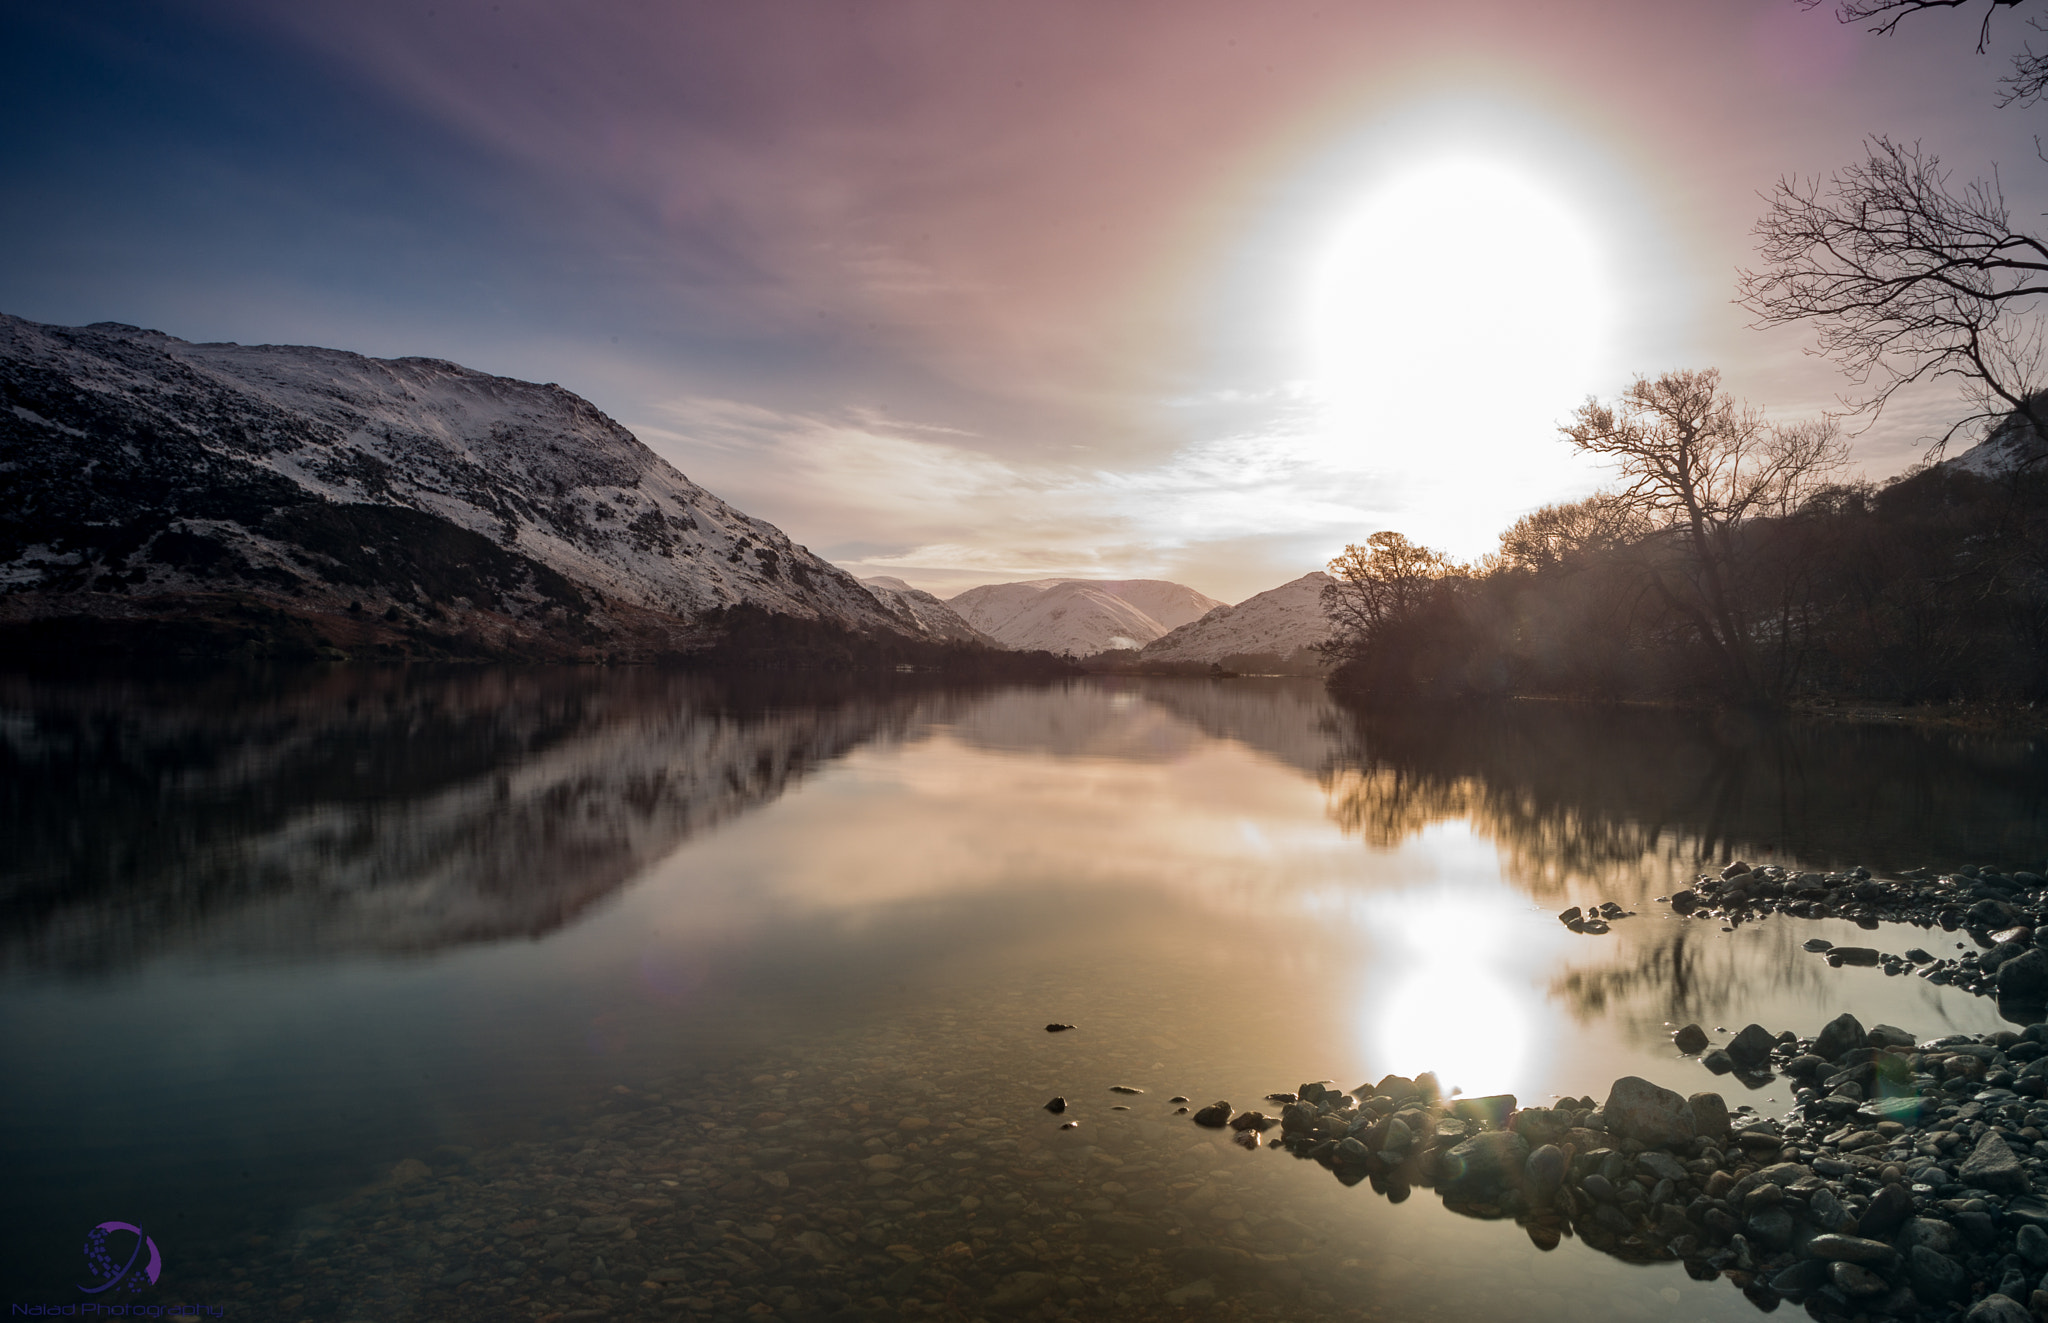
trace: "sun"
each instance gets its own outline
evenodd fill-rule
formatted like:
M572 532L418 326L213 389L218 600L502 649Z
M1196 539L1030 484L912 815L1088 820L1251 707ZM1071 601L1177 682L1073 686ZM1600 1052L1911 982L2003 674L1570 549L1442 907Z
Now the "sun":
M1602 381L1616 304L1595 224L1532 172L1480 156L1452 156L1410 167L1378 182L1338 215L1309 270L1302 326L1332 461L1372 474L1388 488L1389 504L1414 513L1412 536L1457 551L1480 551L1514 515L1586 479L1557 440L1556 423Z

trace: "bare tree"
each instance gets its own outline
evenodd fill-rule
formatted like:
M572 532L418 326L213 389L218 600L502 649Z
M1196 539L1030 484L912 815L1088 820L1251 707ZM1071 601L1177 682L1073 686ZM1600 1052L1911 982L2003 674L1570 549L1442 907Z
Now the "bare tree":
M1998 9L2020 9L2032 0L1841 0L1834 9L1837 20L1843 24L1869 22L1871 32L1890 36L1906 17L1928 11L1967 9L1981 5L1982 11L1976 50L1980 55L1989 51L1993 18ZM2001 80L2000 105L2031 105L2048 92L2048 55L2036 54L2029 44L2015 57L2013 71ZM1796 0L1800 8L1810 10L1819 7L1826 0ZM2029 18L2029 25L2038 31L2047 31L2040 18Z
M1568 570L1583 564L1589 557L1616 551L1634 543L1652 530L1636 503L1610 493L1598 493L1579 501L1544 506L1520 518L1500 536L1501 549L1492 563L1501 569L1537 572Z
M1441 580L1461 574L1461 568L1440 552L1412 543L1399 532L1386 531L1370 534L1365 545L1350 544L1327 567L1337 582L1325 586L1320 597L1324 613L1333 623L1338 648L1353 647L1414 611Z
M2037 301L2048 292L2048 243L2014 227L1996 180L1953 188L1935 156L1881 137L1870 140L1866 161L1841 171L1827 181L1781 178L1755 231L1767 268L1739 273L1739 298L1764 327L1811 321L1818 330L1818 352L1834 359L1868 392L1855 406L1874 415L1898 389L1918 381L1952 378L1961 382L1975 407L1934 444L1937 452L1967 424L2015 413L2048 436L2048 405L2036 398L2041 388L2042 332Z
M1625 484L1617 497L1667 533L1682 554L1650 566L1653 589L1690 624L1718 662L1729 690L1742 699L1770 697L1775 687L1756 665L1758 648L1781 638L1780 622L1753 620L1742 584L1745 526L1758 518L1787 515L1846 459L1846 448L1832 419L1783 426L1766 424L1754 407L1740 406L1721 390L1717 370L1669 372L1653 380L1639 376L1614 406L1590 398L1560 431L1576 450L1613 462Z

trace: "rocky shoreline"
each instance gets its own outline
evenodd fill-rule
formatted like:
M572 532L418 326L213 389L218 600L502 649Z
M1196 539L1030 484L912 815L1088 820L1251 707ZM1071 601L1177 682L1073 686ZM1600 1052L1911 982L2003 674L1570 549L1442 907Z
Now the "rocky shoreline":
M1793 1302L1824 1323L1893 1319L2018 1323L2048 1318L2048 1203L2038 1197L2048 1156L2048 1109L2041 1086L2048 1067L2048 1026L1920 1043L1889 1025L1868 1029L1846 1012L1808 1039L1749 1025L1726 1048L1754 1070L1773 1065L1800 1084L1795 1107L1782 1119L1728 1107L1716 1092L1680 1095L1632 1075L1615 1081L1604 1101L1565 1098L1555 1107L1518 1107L1514 1096L1441 1097L1433 1077L1392 1077L1344 1093L1316 1083L1269 1099L1282 1104L1276 1118L1219 1102L1193 1115L1198 1124L1234 1130L1241 1145L1256 1149L1273 1128L1289 1153L1324 1164L1344 1184L1364 1183L1398 1203L1417 1187L1432 1187L1450 1210L1477 1218L1514 1218L1541 1249L1570 1236L1630 1262L1680 1259L1695 1279L1726 1277L1762 1310ZM1700 1051L1705 1033L1691 1025L1676 1034L1682 1050Z
M1676 913L1700 919L1718 919L1731 927L1775 912L1801 918L1843 918L1871 930L1889 921L1969 936L1981 949L1945 959L1917 946L1899 954L1814 940L1807 947L1837 965L1879 966L1889 977L1908 974L1996 999L2015 1010L2008 1018L2037 1020L2048 993L2048 877L2024 869L2009 873L1969 865L1945 874L1921 867L1881 880L1862 867L1831 873L1794 872L1775 866L1756 868L1738 860L1664 899ZM1559 918L1575 931L1607 931L1589 926L1598 917L1569 911Z

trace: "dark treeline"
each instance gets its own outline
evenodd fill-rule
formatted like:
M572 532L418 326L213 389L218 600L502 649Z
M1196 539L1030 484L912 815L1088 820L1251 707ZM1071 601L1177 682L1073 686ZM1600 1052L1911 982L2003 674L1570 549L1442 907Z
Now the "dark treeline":
M1955 701L2032 702L2048 697L2048 470L2037 458L1988 477L1943 464L1883 484L1827 482L1840 458L1819 431L1775 433L1722 397L1711 373L1677 374L1637 384L1619 411L1588 403L1565 434L1578 448L1621 461L1625 489L1534 512L1503 533L1498 553L1467 567L1385 532L1333 561L1325 605L1337 625L1332 683L1338 690L1378 697L1457 699L1509 695L1693 700L1767 705L1816 697L1919 703Z

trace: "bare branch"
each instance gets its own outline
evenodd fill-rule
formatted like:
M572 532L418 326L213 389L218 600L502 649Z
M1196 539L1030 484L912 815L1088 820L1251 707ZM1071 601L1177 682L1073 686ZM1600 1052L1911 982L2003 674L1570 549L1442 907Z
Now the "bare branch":
M1874 415L1902 386L1950 376L1963 382L1978 406L1972 420L2019 410L2040 426L2029 401L2039 391L2042 348L2036 301L2048 293L2048 242L2015 228L1996 178L1955 188L1933 154L1880 137L1869 141L1866 160L1836 173L1829 181L1782 179L1768 198L1769 210L1755 228L1765 269L1739 272L1739 297L1761 328L1809 321L1816 330L1817 352L1835 360L1867 393L1853 406Z

